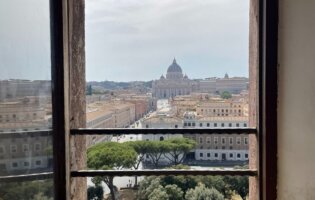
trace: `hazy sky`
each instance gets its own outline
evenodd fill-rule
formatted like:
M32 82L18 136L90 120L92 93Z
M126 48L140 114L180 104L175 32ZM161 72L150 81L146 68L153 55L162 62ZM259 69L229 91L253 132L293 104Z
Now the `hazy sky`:
M159 78L161 74L165 74L168 67L172 62L174 56L185 73L192 78L203 78L211 76L223 76L226 71L229 75L248 76L248 37L249 15L249 0L244 0L86 0L86 34L87 80L150 80Z
M150 80L159 78L161 74L165 74L174 57L187 75L192 78L203 78L213 76L222 77L226 72L233 76L248 76L248 30L249 4L248 0L86 0L86 68L88 81L95 80L99 81L106 80L124 81L137 80ZM0 1L0 79L16 78L33 79L50 79L50 52L48 0L12 0L8 1Z
M50 46L49 0L7 0L9 1L0 0L0 79L7 79L11 78L20 79L40 79L51 80Z

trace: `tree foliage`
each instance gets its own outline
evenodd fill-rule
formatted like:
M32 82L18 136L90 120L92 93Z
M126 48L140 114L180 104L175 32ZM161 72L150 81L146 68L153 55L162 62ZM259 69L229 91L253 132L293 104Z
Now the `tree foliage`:
M149 198L147 199L152 200L169 200L169 198L165 190L164 189L160 184L159 186L152 191L153 192L149 194Z
M137 198L139 200L182 200L183 198L183 191L176 185L169 185L163 186L161 183L161 178L159 177L148 177L141 181L141 183L138 191Z
M87 152L87 159L88 157L87 163L88 167L92 169L114 169L131 168L135 163L137 158L137 154L135 150L131 147L122 143L110 142L103 142L105 143L100 143L89 148ZM117 200L115 188L113 181L114 177L101 177L102 181L109 187L112 199Z
M152 193L154 189L159 187L160 185L160 181L161 181L159 177L152 176L150 177L145 177L140 183L140 185L137 194L137 200L147 200L149 199L149 195Z
M225 91L220 94L220 95L222 99L230 99L232 96L230 92L226 91Z
M200 183L193 189L189 189L186 194L185 197L187 200L224 200L224 197L220 192L213 188L207 188L204 184Z
M164 141L145 141L148 142L149 148L147 152L147 154L150 158L152 162L156 168L159 166L159 162L162 156L163 155L168 152L168 148L169 149L167 145Z
M197 186L198 183L194 176L165 176L161 179L161 183L163 186L172 185L177 185L185 194L188 189L193 188L196 186Z
M150 147L150 144L146 141L140 140L142 141L130 141L123 143L126 144L133 148L136 152L138 156L137 157L136 161L133 166L136 170L138 169L142 161L143 163L145 156L148 151ZM139 185L138 184L138 180L136 175L135 177L135 186Z
M150 142L141 140L142 141L133 141L125 142L124 144L128 145L134 149L138 156L136 162L135 162L133 167L136 169L138 169L141 162L143 161L146 154L149 151L150 147Z
M233 191L240 195L243 198L241 199L246 199L247 196L249 192L249 178L246 176L225 176L224 179L225 182L229 183L227 186L229 191Z
M182 200L183 198L183 194L184 194L183 192L177 185L173 184L171 185L166 185L164 188L164 189L166 192L168 196L169 200Z
M176 165L182 163L186 156L186 154L196 146L196 142L193 140L186 138L172 138L172 139L160 141L136 141L128 142L124 143L130 146L137 152L138 156L137 162L135 164L134 169L138 169L140 163L144 160L144 155L148 155L153 164L156 168L159 167L159 163L163 155L164 156L173 164Z
M53 198L52 197L48 197L44 195L44 194L40 192L40 193L35 194L33 198L33 200L53 200Z
M137 154L135 150L129 146L122 143L112 142L103 142L105 143L100 143L93 146L88 149L87 154L87 159L88 157L87 163L88 167L92 169L112 169L131 168L135 163L137 158Z
M32 200L41 198L44 200L49 200L53 199L53 181L51 180L45 180L41 181L32 181L18 182L4 183L0 183L0 199L5 200Z
M96 185L98 186L92 187L93 186L88 187L87 193L88 199L89 200L103 200L103 187L100 185Z
M194 195L193 194L192 190L198 187L198 184L202 183L207 190L213 188L219 192L223 196L227 199L232 199L232 197L236 195L240 195L244 200L248 194L248 177L238 176L162 176L160 177L148 177L141 181L139 185L140 185L138 193L142 198L136 198L139 200L147 200L149 199L148 195L152 193L154 189L158 188L160 186L165 189L170 186L174 185L183 192L182 200L184 198L190 189L190 195ZM187 196L190 198L192 196ZM169 192L166 193L169 194Z
M173 163L171 164L177 165L183 162L183 161L188 153L196 146L196 142L193 140L186 138L174 138L167 140L163 141L166 145L167 151L168 152L164 154L166 158L170 160Z

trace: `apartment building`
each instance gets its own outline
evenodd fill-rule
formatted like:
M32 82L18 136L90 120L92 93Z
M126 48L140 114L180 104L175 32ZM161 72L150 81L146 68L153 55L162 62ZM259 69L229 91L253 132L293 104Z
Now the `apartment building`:
M51 92L51 81L45 80L33 80L35 81L16 79L11 79L9 80L0 80L0 101L4 101L6 99L14 99L23 97L28 96L49 96Z
M248 104L248 103L243 101L225 100L217 100L215 101L211 100L213 101L200 102L196 107L196 111L197 115L213 117L216 116L220 117L221 116L228 117L232 116L236 117L240 117L247 116Z
M189 156L190 159L201 160L228 161L247 161L249 157L248 156L249 147L248 146L248 135L242 135L212 134L185 134L184 137L188 137L196 141L197 145L196 147ZM198 116L196 112L185 112L183 122L184 123L183 128L195 128L193 129L201 128L217 128L240 127L248 127L248 117L208 117Z
M44 134L37 135L31 133L51 129L51 117L46 112L46 107L47 99L43 97L24 97L0 103L0 174L13 174L25 171L34 172L44 171L52 168L52 155L51 148L52 142L50 136Z

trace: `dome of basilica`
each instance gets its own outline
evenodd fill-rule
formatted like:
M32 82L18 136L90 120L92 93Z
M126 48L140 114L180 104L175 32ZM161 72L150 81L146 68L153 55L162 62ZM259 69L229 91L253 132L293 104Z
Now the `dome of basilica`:
M182 73L182 70L180 66L176 63L176 59L174 57L173 63L168 67L167 72L175 72Z

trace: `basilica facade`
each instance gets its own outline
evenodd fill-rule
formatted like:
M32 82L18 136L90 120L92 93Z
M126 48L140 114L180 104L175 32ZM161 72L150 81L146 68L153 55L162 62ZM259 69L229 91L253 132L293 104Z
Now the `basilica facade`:
M163 74L158 80L153 81L152 86L153 92L153 96L159 99L164 99L169 98L180 95L189 95L193 90L194 86L194 82L188 78L188 76L183 74L183 72L181 68L177 63L175 58L174 57L173 63L168 67L166 76L165 78Z

